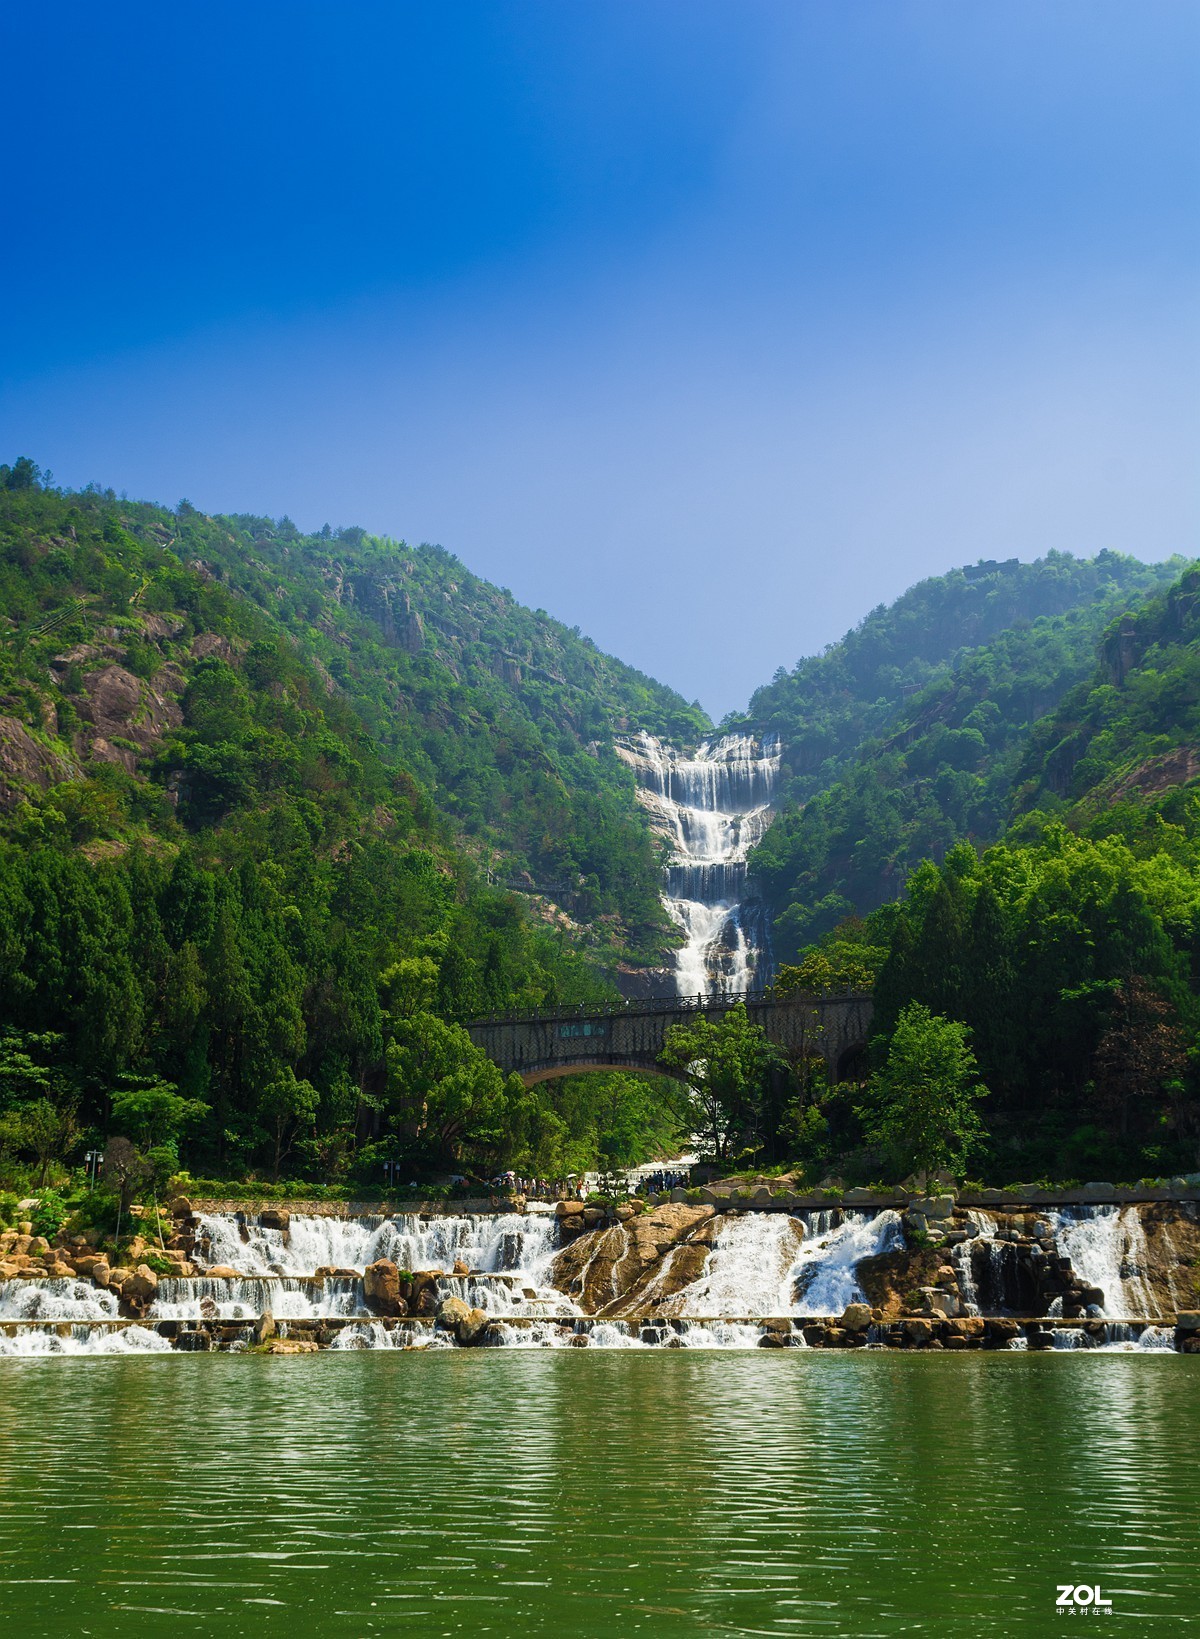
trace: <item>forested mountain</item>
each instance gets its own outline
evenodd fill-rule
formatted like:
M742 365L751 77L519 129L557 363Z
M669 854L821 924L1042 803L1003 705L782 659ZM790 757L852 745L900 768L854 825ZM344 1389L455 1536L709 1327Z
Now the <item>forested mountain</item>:
M657 854L611 732L638 725L683 734L705 724L696 708L467 572L447 553L374 541L354 530L303 537L286 523L206 518L183 502L174 512L96 492L58 493L25 461L0 469L0 996L0 1151L67 1153L81 1132L104 1133L116 1097L134 1094L165 1111L141 1136L176 1139L191 1127L190 1159L226 1170L298 1164L328 1178L373 1169L380 1158L526 1160L600 1121L586 1109L560 1120L551 1101L527 1098L475 1052L459 1025L478 1011L605 994L612 960L631 951L659 956L669 931L660 902Z
M1015 772L1014 812L1062 811L1070 824L1106 833L1124 827L1161 836L1163 821L1179 823L1190 810L1200 766L1200 568L1190 568L1167 591L1147 600L1110 626L1104 637L1098 667L1033 729Z
M703 712L429 546L413 549L347 529L303 536L286 520L220 518L50 487L28 460L0 469L0 1171L21 1187L116 1133L130 1139L143 1177L165 1178L180 1162L231 1177L288 1174L360 1188L392 1161L418 1172L511 1165L549 1172L639 1158L689 1132L689 1103L673 1088L624 1076L580 1077L529 1092L485 1060L461 1026L477 1012L610 996L617 964L659 963L673 936L660 904L660 854L612 738L642 728L683 745L709 730ZM877 983L877 1073L915 1005L971 1043L986 1094L981 1174L1161 1170L1195 1161L1200 1123L1194 1055L1200 926L1199 570L1101 556L983 565L927 582L756 695L744 724L781 737L782 810L752 861L777 910L778 954L802 957L799 983ZM869 1178L882 1168L861 1086L827 1088L802 1064L788 1082L735 1075L753 1153Z
M966 1026L983 1088L986 1137L973 1154L977 1174L1005 1182L1015 1177L1155 1176L1200 1166L1200 1005L1200 569L1189 568L1168 588L1112 622L1102 636L1088 676L1026 735L1014 759L1005 838L978 854L964 842L949 849L943 864L921 863L909 878L904 898L831 930L804 958L812 973L876 973L876 1062L881 1064L900 1017L913 1003ZM798 1123L799 1147L813 1165L876 1172L880 1157L864 1152L863 1100L850 1089L811 1101Z
M889 609L878 609L842 641L756 694L750 708L762 730L780 735L784 766L782 809L751 862L775 915L776 951L783 961L850 914L863 914L900 896L909 873L925 858L941 859L958 839L984 843L1003 834L1030 731L1076 685L1092 673L1104 628L1140 596L1178 575L1181 563L1148 566L1109 552L1084 562L1059 553L1032 564L983 564L918 584Z

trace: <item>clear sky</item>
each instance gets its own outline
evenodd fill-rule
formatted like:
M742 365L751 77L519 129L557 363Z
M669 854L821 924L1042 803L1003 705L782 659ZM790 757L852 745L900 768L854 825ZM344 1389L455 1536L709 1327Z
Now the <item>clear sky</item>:
M0 359L0 459L25 452L72 486L94 480L139 497L348 525L444 544L470 566L720 713L921 576L974 558L1117 548L1147 559L1200 550L1197 269L1200 262L1200 8L1190 0L362 0L123 0L119 6L41 1L7 7L0 22L4 335Z

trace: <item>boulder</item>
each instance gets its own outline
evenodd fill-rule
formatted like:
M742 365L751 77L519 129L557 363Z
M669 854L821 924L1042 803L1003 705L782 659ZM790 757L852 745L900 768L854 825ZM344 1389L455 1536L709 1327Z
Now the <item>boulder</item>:
M1200 1332L1200 1311L1180 1311L1176 1317L1176 1329L1182 1333L1191 1333Z
M193 1214L193 1207L190 1199L182 1195L174 1198L169 1204L169 1213L173 1219L190 1218Z
M184 1352L209 1352L215 1348L215 1340L206 1330L192 1330L190 1331L181 1331L177 1334L174 1345L176 1350Z
M98 1259L91 1265L90 1274L94 1285L102 1289L109 1287L111 1276L111 1268L106 1259Z
M845 1309L839 1322L841 1328L852 1333L864 1332L872 1324L872 1312L869 1306L863 1303L850 1303Z
M464 1277L470 1275L470 1268L468 1264L461 1259L455 1261L452 1272L455 1277Z
M627 1203L621 1203L615 1209L615 1215L618 1222L623 1223L628 1222L631 1218L635 1216L636 1208Z
M267 1309L262 1312L253 1329L253 1343L261 1344L274 1338L276 1331L276 1324L271 1310Z
M398 1316L407 1313L407 1306L400 1292L400 1274L398 1266L392 1260L380 1259L366 1268L363 1275L365 1301L374 1313L386 1316Z
M909 1318L904 1320L903 1327L905 1333L911 1342L916 1343L928 1342L933 1334L933 1325L930 1320L919 1318Z
M127 1299L139 1303L152 1301L156 1294L158 1285L158 1275L146 1264L140 1264L125 1280L122 1285L123 1296Z
M440 1329L454 1331L460 1344L468 1346L481 1339L490 1322L489 1317L481 1310L472 1308L459 1298L451 1297L443 1300L437 1310L437 1324Z
M583 1222L587 1228L596 1228L605 1222L607 1215L605 1209L598 1206L585 1206L583 1213Z
M464 1319L459 1321L455 1329L459 1343L464 1346L470 1346L482 1341L484 1334L490 1323L489 1316L480 1309L472 1308Z
M790 1332L789 1334L768 1330L761 1335L756 1343L758 1348L787 1348L792 1346Z
M472 1312L470 1306L458 1297L452 1296L442 1300L436 1311L438 1327L448 1330L455 1330L459 1323L468 1319Z
M281 1356L305 1354L319 1351L319 1345L316 1341L296 1339L277 1339L272 1341L267 1352L273 1356Z
M240 1279L238 1272L229 1265L215 1265L204 1271L206 1278L219 1279Z
M259 1215L259 1221L262 1228L273 1230L288 1232L290 1222L290 1213L286 1209L276 1208L268 1208L261 1211Z
M982 1318L974 1317L961 1317L948 1320L946 1329L951 1336L956 1336L966 1339L979 1339L985 1335L986 1323Z
M578 1200L564 1199L557 1203L555 1209L555 1217L560 1220L582 1214L584 1210L584 1203Z
M950 1194L920 1196L910 1201L909 1211L923 1214L927 1220L941 1221L953 1217L955 1198Z
M1104 1182L1088 1182L1079 1191L1079 1200L1086 1202L1104 1202L1111 1201L1116 1193L1116 1188L1112 1183Z

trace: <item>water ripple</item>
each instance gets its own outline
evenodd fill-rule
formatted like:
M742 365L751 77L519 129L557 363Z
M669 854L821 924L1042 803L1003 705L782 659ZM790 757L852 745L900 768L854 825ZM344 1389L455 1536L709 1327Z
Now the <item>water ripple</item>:
M187 1633L603 1635L709 1633L754 1635L1043 1634L1054 1618L1057 1583L1099 1583L1118 1616L1175 1631L1195 1621L1200 1514L1191 1467L1200 1439L1197 1362L1180 1356L998 1354L969 1356L451 1351L435 1354L349 1353L287 1359L231 1356L0 1360L0 1608L20 1635Z

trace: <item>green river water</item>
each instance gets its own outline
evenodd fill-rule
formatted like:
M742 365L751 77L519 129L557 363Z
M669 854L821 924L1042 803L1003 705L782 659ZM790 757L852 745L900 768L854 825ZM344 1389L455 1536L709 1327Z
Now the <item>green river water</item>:
M1197 1622L1200 1609L1200 1358L1165 1354L899 1355L889 1352L539 1351L329 1353L296 1359L230 1355L0 1360L0 1632L36 1635L580 1635L1017 1635L1140 1627L1171 1634ZM1096 1583L1112 1607L1057 1610L1057 1586Z

